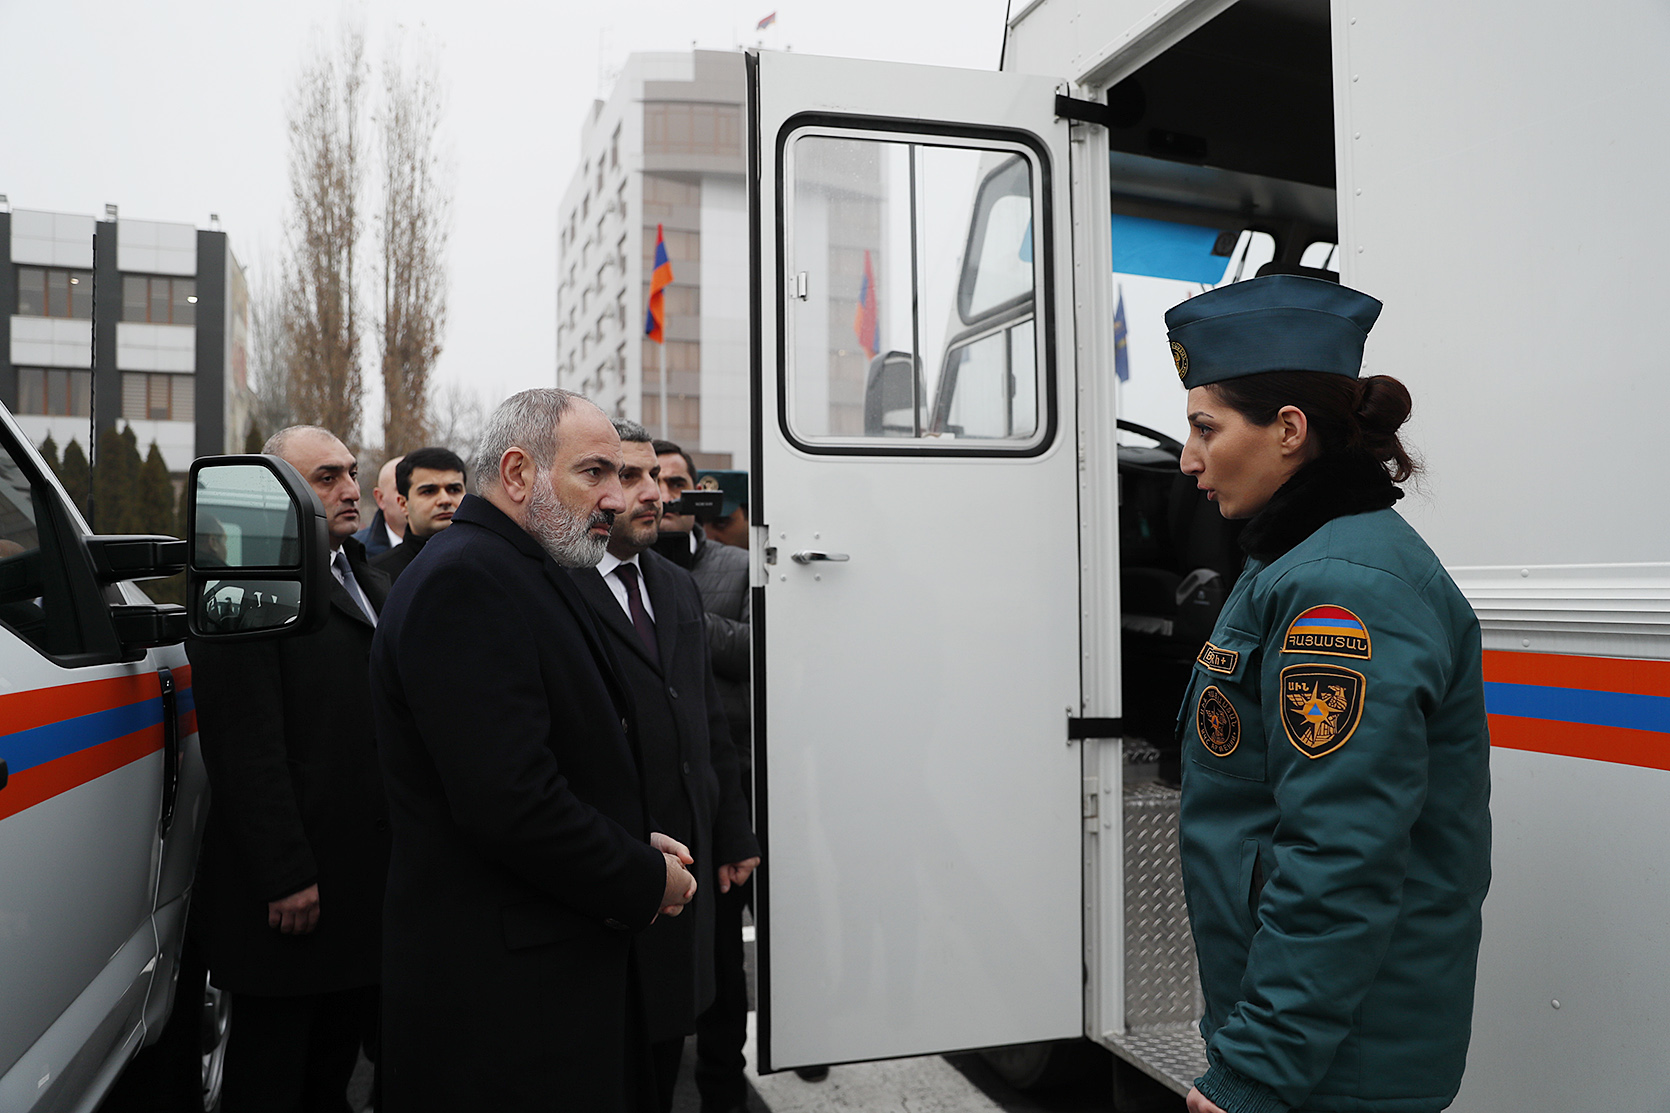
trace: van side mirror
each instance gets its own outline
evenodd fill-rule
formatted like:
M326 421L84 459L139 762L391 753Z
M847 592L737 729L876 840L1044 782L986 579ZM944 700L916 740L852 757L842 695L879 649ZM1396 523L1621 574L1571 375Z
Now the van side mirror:
M906 352L895 350L872 357L867 371L864 401L864 435L916 437L925 429L928 400L922 388L919 360Z
M323 506L307 481L286 460L270 455L202 457L193 463L188 477L187 606L191 635L204 640L233 641L312 632L325 625L329 606L328 533Z

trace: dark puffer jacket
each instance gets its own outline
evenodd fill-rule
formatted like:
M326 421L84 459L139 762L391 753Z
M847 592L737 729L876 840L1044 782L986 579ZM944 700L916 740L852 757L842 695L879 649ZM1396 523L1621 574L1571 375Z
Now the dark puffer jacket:
M696 547L689 570L699 589L707 615L709 645L715 677L737 752L744 788L752 797L751 726L751 614L749 580L749 557L747 551L708 540L699 525L695 527Z

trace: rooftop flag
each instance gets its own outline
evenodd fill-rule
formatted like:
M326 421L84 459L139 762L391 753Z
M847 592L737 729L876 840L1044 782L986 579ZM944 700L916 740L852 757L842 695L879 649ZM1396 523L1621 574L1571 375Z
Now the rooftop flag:
M880 348L876 290L870 251L866 249L864 253L864 268L854 321L855 334L867 357L874 358Z
M651 276L649 301L644 334L657 343L664 343L665 312L663 290L673 282L673 273L665 246L662 225L658 223L653 272Z
M763 31L776 22L777 13L774 11L759 21L756 27L756 31Z
M1128 338L1122 290L1122 286L1120 287L1113 328L1114 346L1114 364L1118 381L1127 381L1129 377Z

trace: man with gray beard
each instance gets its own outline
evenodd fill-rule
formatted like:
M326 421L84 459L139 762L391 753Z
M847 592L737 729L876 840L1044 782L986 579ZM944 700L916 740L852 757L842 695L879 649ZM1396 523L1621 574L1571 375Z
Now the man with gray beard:
M696 892L686 847L649 827L633 704L594 618L565 569L596 564L607 547L613 515L623 510L620 442L610 421L593 404L570 392L543 388L513 396L491 416L474 461L481 495L464 497L450 527L432 538L389 595L372 649L371 686L393 841L384 911L383 1070L387 1108L400 1110L651 1109L635 936L661 915L677 915Z

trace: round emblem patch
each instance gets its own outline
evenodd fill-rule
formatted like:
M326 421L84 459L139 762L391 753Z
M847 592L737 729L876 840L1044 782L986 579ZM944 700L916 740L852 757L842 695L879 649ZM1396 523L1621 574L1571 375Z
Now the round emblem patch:
M1238 714L1232 703L1216 685L1210 685L1202 693L1197 703L1196 716L1197 731L1205 748L1216 757L1226 757L1237 748L1241 735L1241 726Z
M1171 341L1170 347L1178 375L1180 380L1186 378L1188 371L1188 356L1186 350L1182 344L1176 341Z

